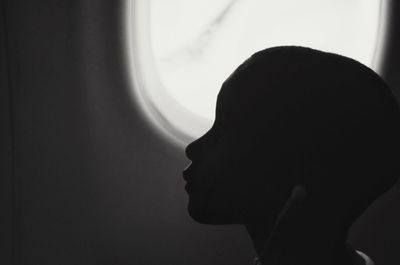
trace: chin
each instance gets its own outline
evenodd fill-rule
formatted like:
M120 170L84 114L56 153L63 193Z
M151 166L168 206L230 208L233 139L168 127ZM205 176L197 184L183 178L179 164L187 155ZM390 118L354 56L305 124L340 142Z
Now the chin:
M204 224L218 225L237 224L242 224L236 216L231 212L226 209L218 209L215 207L216 203L196 197L197 196L191 196L189 200L188 210L190 217L199 223Z

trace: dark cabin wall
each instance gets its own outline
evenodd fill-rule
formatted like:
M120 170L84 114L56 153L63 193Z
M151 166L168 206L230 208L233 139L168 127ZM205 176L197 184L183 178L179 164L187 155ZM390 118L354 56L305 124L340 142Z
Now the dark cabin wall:
M13 175L13 148L12 115L11 104L12 100L11 95L11 86L9 76L11 74L7 59L8 55L8 50L6 44L6 25L4 3L0 1L0 264L11 264L13 252L12 246L13 244L13 200L14 196L13 192L14 188Z
M186 213L187 198L184 191L180 171L186 163L182 147L173 145L153 130L143 117L133 98L127 68L125 15L128 0L64 0L23 1L19 0L1 0L0 52L0 102L1 216L0 220L1 264L42 265L100 264L113 265L122 264L149 265L169 264L173 265L250 264L254 253L250 241L242 227L234 226L205 226L194 223ZM398 187L379 200L360 218L351 231L350 242L373 257L378 265L400 265L397 253L400 245L400 216L399 211L400 191ZM395 66L380 72L392 87L398 87L398 58L395 46L391 47L383 58ZM393 4L393 8L400 10L398 4Z

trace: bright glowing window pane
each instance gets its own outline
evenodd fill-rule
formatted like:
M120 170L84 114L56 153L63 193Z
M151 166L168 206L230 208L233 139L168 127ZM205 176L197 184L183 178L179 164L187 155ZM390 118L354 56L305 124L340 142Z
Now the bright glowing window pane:
M150 19L151 43L154 54L156 68L164 87L170 95L186 109L211 121L214 117L216 96L223 82L238 65L256 51L270 47L281 45L300 45L337 53L353 58L371 67L377 37L379 16L379 0L226 0L150 0Z

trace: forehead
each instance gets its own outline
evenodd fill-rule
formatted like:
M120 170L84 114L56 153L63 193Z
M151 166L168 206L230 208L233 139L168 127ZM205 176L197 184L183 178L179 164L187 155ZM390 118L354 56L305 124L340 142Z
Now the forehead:
M239 104L240 103L237 99L237 94L234 90L232 86L231 86L226 82L224 82L218 94L217 98L216 109L216 113L217 117L222 116L220 115L231 117L233 117L238 110L240 109Z
M271 92L273 84L269 82L267 77L259 77L241 72L231 76L224 82L218 94L217 101L217 112L232 113L236 113L237 116L239 111L241 114L250 112L254 115L258 113L264 109L264 111L270 107L269 101L274 97Z
M250 95L246 94L246 88L239 88L228 83L224 83L219 93L217 98L216 111L216 121L231 124L235 124L235 127L239 128L239 127L243 128L247 125L253 122L261 113L256 109L260 107L255 105L259 105L251 99Z

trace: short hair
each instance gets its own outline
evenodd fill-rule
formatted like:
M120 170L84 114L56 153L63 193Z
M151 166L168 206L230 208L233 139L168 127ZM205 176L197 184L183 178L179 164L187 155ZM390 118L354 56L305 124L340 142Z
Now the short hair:
M265 137L258 139L261 146L266 141L273 150L277 157L282 157L282 170L288 173L291 163L296 165L296 172L292 176L292 181L305 183L310 190L324 196L332 196L336 191L337 195L335 203L340 202L343 211L354 213L353 219L357 216L380 195L395 184L400 172L399 154L400 150L400 113L394 95L382 79L371 69L352 59L339 55L297 46L282 46L263 50L256 53L239 66L225 82L223 86L229 86L242 102L237 108L250 108L259 121L259 127L263 127ZM354 200L350 205L347 200Z

